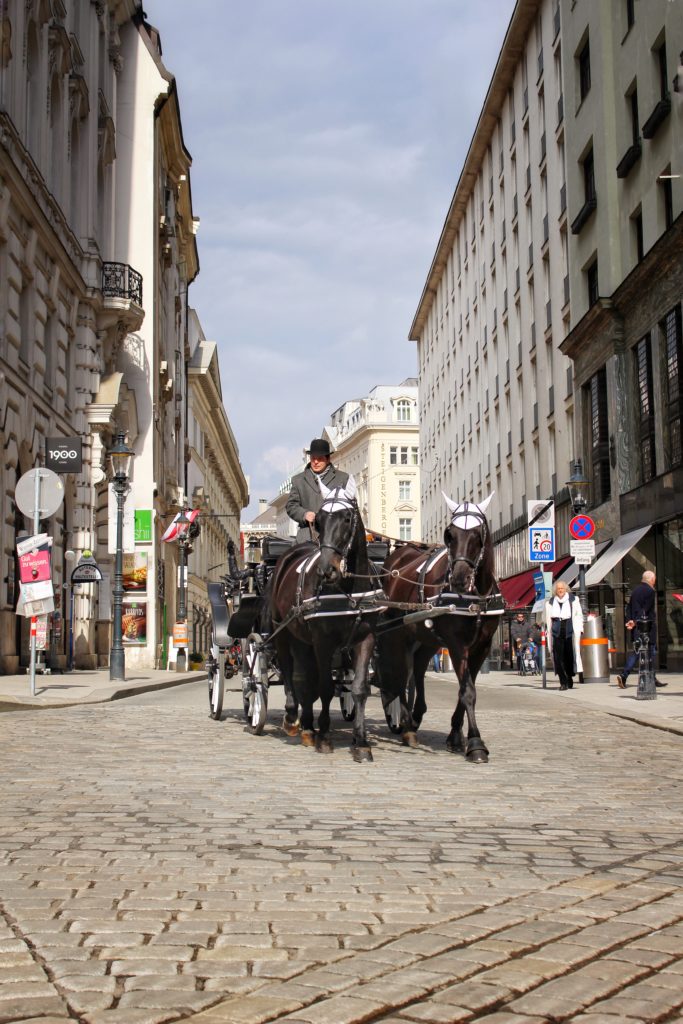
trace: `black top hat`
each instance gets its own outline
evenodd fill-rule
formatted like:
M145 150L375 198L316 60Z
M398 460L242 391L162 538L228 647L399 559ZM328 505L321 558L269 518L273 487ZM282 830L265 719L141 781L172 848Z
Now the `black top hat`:
M308 455L321 455L329 458L331 455L331 450L328 440L321 438L314 438L311 442L308 451Z

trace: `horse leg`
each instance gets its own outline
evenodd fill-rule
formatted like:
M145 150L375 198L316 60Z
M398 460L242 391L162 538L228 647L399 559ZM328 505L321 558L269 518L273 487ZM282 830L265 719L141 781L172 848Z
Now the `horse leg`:
M413 660L413 671L415 690L415 697L411 711L413 721L416 729L418 729L427 710L425 694L425 674L428 666L433 654L427 647L421 646L416 650Z
M454 651L449 646L449 654L458 679L458 697L455 709L451 719L451 730L446 742L447 748L450 752L465 755L465 750L462 729L465 713L465 704L463 699L464 687L464 670L466 661L459 656L454 656Z
M299 713L299 706L296 698L293 681L294 669L294 660L288 644L284 642L276 644L278 664L285 694L285 711L282 726L286 734L291 737L297 736L300 728Z
M475 711L476 699L476 688L470 672L467 657L464 657L458 664L457 668L460 685L458 702L451 723L451 732L447 740L447 747L451 752L464 753L469 762L478 763L484 763L488 761L489 752L480 734L476 721ZM465 712L468 719L468 733L466 746L463 745L462 728Z
M315 660L317 665L319 694L321 702L321 708L318 718L318 733L316 739L316 750L320 753L333 753L333 746L330 737L330 706L334 693L334 685L332 677L332 660L335 648L331 643L316 643L315 650Z
M295 697L301 709L300 717L301 727L301 742L304 747L315 747L315 740L313 706L315 699L315 686L311 671L311 650L303 643L292 638L291 644L293 657L293 682Z
M368 677L370 661L374 650L374 637L370 634L356 646L354 654L354 679L352 685L352 694L354 702L355 712L353 730L352 756L356 762L372 761L373 757L366 732L366 726L365 707L370 688Z

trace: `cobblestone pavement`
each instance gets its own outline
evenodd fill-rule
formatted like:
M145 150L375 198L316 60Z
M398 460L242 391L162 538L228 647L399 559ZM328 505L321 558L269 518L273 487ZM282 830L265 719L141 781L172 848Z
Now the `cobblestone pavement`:
M454 698L452 681L433 682L421 749L404 749L385 727L378 698L370 700L376 761L358 766L349 755L350 730L336 713L336 752L330 757L302 748L279 732L274 711L261 738L245 732L235 692L221 724L207 718L203 684L189 703L175 689L155 698L1 716L0 865L0 1022L31 1019L47 1024L148 1024L183 1019L198 1024L409 1022L512 1024L683 1021L682 738L530 691L496 688L494 675L480 685L479 722L492 754L490 764L476 767L445 751L444 742Z

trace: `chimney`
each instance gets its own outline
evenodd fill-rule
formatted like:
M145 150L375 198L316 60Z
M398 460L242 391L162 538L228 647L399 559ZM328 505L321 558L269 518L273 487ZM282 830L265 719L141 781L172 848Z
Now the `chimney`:
M263 498L259 499L259 507L258 514L260 515L264 513L267 509L268 505L268 500Z

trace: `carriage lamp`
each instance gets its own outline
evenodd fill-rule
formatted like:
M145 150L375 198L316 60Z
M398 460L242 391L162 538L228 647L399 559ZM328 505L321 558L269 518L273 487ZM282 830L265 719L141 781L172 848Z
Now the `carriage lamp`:
M580 515L586 508L588 504L588 497L589 481L584 473L582 460L578 458L570 463L571 477L566 483L569 491L573 516ZM579 601L584 619L588 611L588 606L585 579L585 565L581 564L579 568Z
M125 651L123 645L122 618L123 588L123 516L125 497L128 490L130 469L134 452L125 443L125 432L119 430L115 437L114 444L106 454L111 468L111 483L116 499L116 533L115 566L113 597L113 632L110 656L110 680L119 681L125 680Z

